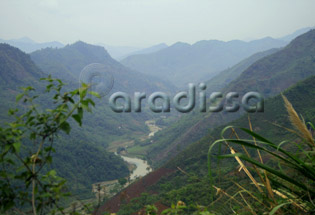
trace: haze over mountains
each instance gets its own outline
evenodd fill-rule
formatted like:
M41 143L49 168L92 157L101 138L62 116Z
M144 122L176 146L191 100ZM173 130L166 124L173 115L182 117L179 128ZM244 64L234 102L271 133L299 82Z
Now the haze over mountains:
M55 76L71 82L78 83L81 70L87 65L93 63L100 63L106 66L108 71L111 72L114 77L115 82L112 92L119 91L123 91L133 93L137 91L144 91L148 93L159 90L170 91L174 90L174 88L167 80L157 79L148 75L143 75L143 74L125 67L111 57L103 47L88 44L81 41L72 44L59 49L48 48L33 52L31 56L34 61L42 70Z
M132 184L121 193L103 204L98 210L96 215L101 215L103 211L118 212L125 214L140 210L143 205L141 203L147 204L148 202L157 206L161 210L179 200L188 204L196 202L201 205L207 205L211 196L210 192L211 184L209 183L207 154L209 150L209 146L215 141L221 138L221 132L226 126L231 125L244 128L248 128L248 116L250 118L256 133L263 134L265 138L280 142L285 138L292 140L295 138L290 132L285 132L279 126L283 126L288 127L290 123L286 113L281 95L277 96L267 99L265 103L265 113L261 114L253 113L249 115L245 114L238 119L231 122L207 131L202 137L196 141L192 141L190 145L183 151L176 156L174 156L165 164L160 166L156 170L140 180ZM302 114L307 121L315 121L315 100L313 99L315 95L315 75L314 75L298 83L282 93L292 102L298 113ZM239 165L231 159L225 159L220 161L220 169L216 170L222 174L219 182L215 182L220 188L229 193L236 188L235 183L241 184L244 177L240 177ZM215 214L231 215L232 211L225 203L232 200L226 195L218 193L215 198L216 205L210 209ZM132 197L134 201L127 201L122 198L126 195ZM144 193L151 193L150 200L145 199ZM241 139L249 137L239 133ZM241 147L233 146L236 150L241 151ZM237 183L230 182L236 177ZM134 203L137 199L138 204ZM212 162L216 163L217 159ZM215 150L215 153L220 150ZM192 208L190 212L194 211Z
M199 83L206 74L209 79L217 73L234 65L244 59L255 53L267 50L273 48L277 48L285 46L287 42L280 40L269 38L262 39L249 42L237 41L233 41L225 42L216 40L200 41L192 45L179 42L167 48L151 54L130 56L120 61L127 67L134 69L143 73L166 79L170 81L175 85L179 87L183 87L188 83Z
M31 53L32 52L40 49L49 47L54 48L60 48L64 46L62 43L55 41L51 42L39 43L34 41L27 37L22 37L24 38L7 40L0 39L0 43L6 43L18 48L27 53Z
M69 90L79 87L79 76L82 69L87 65L91 63L102 63L113 75L115 79L113 93L117 90L126 92L133 96L133 93L137 91L151 93L161 89L166 92L173 92L175 88L166 81L156 79L131 70L125 67L110 57L110 56L103 47L91 45L79 41L71 45L68 45L62 48L45 48L34 52L29 55L24 53L18 49L6 44L0 44L0 70L1 98L7 101L0 105L1 115L1 121L9 120L6 115L8 108L16 106L14 97L21 92L20 88L30 85L42 92L43 90L43 83L38 80L50 74L55 78L60 78L69 85L65 87ZM65 178L70 182L69 186L73 193L83 196L91 196L91 192L90 188L91 184L101 181L111 180L127 176L128 170L126 163L112 153L106 151L106 149L113 141L127 141L134 133L141 134L147 132L147 127L144 122L150 117L149 113L144 112L140 115L131 113L122 116L113 112L109 107L107 99L105 98L99 101L95 101L97 105L92 114L87 113L83 120L86 126L82 128L71 122L72 130L70 138L62 135L55 147L59 154L55 156L55 162L52 168L56 168L60 175ZM44 99L39 101L44 104L49 105L51 101ZM76 160L77 155L80 155L80 159Z
M250 119L255 131L267 138L280 143L283 139L296 140L296 136L286 129L292 129L280 93L284 94L292 102L298 113L302 115L306 122L315 122L315 88L315 30L311 30L295 39L285 47L280 49L273 49L253 55L227 70L223 71L207 83L210 89L212 84L216 84L221 87L223 92L239 92L240 94L251 91L256 91L262 93L266 100L264 113L256 113L244 114L244 112L232 113L225 112L217 113L203 113L193 112L182 117L176 122L159 132L153 137L151 145L145 147L148 157L157 167L155 171L132 185L106 203L99 209L97 214L101 214L103 211L118 212L126 214L138 211L148 202L143 193L152 193L149 203L157 205L160 209L179 200L189 204L197 203L203 205L209 204L211 184L209 183L207 154L211 143L221 138L220 134L223 128L229 125L233 125L247 128ZM231 182L231 178L236 177L237 183L241 183L244 177L240 176L239 166L231 164L231 160L224 160L215 174L219 171L220 180L216 180L216 184L226 191L235 190L235 183ZM231 214L233 210L226 206L226 201L231 201L227 196L218 194L215 198L215 203L210 211L216 214ZM124 195L133 196L134 200L124 204L122 199ZM249 137L240 133L240 138ZM241 147L236 147L236 151L242 151ZM228 79L230 74L234 80ZM213 152L215 157L218 152ZM244 185L247 190L249 186ZM215 160L215 165L219 162ZM135 201L140 202L135 205Z
M220 92L238 92L240 96L249 91L260 92L264 98L276 95L299 81L311 76L315 74L315 30L311 30L293 40L290 44L276 52L259 59L247 68L235 79L223 88ZM224 112L214 113L209 112L206 114L195 112L183 116L180 120L158 133L154 137L154 143L149 151L149 156L154 162L162 163L177 154L190 144L202 138L209 130L240 117L241 112L230 113ZM223 81L226 73L221 73Z
M217 73L234 65L244 59L255 53L267 50L273 48L279 48L284 46L294 38L299 35L309 30L309 28L305 28L279 39L275 39L268 37L261 39L247 42L236 40L225 42L216 40L200 41L192 45L180 42L176 43L169 47L153 53L149 54L136 55L130 56L120 62L126 66L146 74L153 75L157 77L166 79L170 81L178 87L184 87L189 83L197 83L211 78Z
M220 137L221 130L229 124L247 126L249 115L254 125L260 123L256 129L271 138L281 139L289 136L286 132L276 129L270 129L270 122L286 127L289 123L283 108L283 103L279 94L284 92L307 121L315 122L314 82L315 78L315 29L311 30L305 28L279 39L265 38L248 42L237 40L226 42L215 40L200 41L192 45L179 42L169 46L163 43L141 50L130 47L120 47L109 51L98 45L93 45L80 41L64 46L57 43L37 44L25 38L11 43L28 50L38 47L29 54L7 44L0 44L0 77L1 97L5 102L0 103L1 123L7 122L9 117L5 114L10 107L23 108L23 104L15 103L15 96L21 91L19 87L31 85L43 92L43 84L37 80L49 74L66 82L66 91L79 87L79 76L84 67L92 63L101 63L114 77L114 86L111 92L123 91L133 96L133 92L144 92L148 95L158 91L173 95L188 83L206 82L207 88L207 99L213 91L230 92L238 92L240 96L249 91L259 92L266 100L265 112L246 114L241 110L235 113L224 111L216 113L208 112L200 112L197 106L192 112L184 114L174 113L173 107L170 113L154 113L145 107L141 113L115 113L110 109L107 96L95 101L96 105L92 113L84 113L83 127L76 125L73 120L69 122L73 130L70 136L61 134L55 146L54 163L50 166L67 179L71 190L81 198L91 197L91 184L124 178L127 179L132 168L117 155L134 156L147 160L154 169L153 173L135 180L127 189L122 186L118 190L123 190L104 204L97 213L112 212L129 215L139 212L148 204L169 205L180 200L189 205L201 204L205 205L209 203L209 183L206 165L209 144ZM46 95L39 101L43 108L51 108L51 100ZM232 175L233 168L225 162L222 171L226 174ZM216 213L230 214L231 210L226 213L222 203L216 209ZM227 179L224 183L226 189L234 185ZM111 54L117 58L124 58L119 62L113 58ZM29 150L28 142L24 150Z
M103 46L113 58L117 60L121 60L129 56L134 55L141 54L145 54L152 53L167 47L168 46L164 43L159 44L145 48L132 47L124 46L116 46L108 45L100 43L99 45Z
M69 182L68 186L73 193L89 197L91 184L102 180L110 180L122 177L127 176L129 171L124 161L112 153L107 152L104 147L107 143L99 136L104 134L105 124L101 122L94 121L93 125L89 126L89 118L93 121L93 115L87 118L87 127L84 129L78 126L72 121L72 134L70 138L61 133L54 147L58 151L54 155L54 162L50 168L56 168L60 175L66 178ZM0 107L1 123L4 123L11 119L7 116L8 108L18 108L23 111L23 104L16 104L15 96L21 93L21 87L31 86L35 88L38 94L42 94L45 96L33 102L40 103L42 108L52 108L53 104L49 96L44 94L44 82L39 82L39 78L47 77L47 74L40 70L31 59L31 57L18 49L6 44L0 44L0 69L1 91L0 93L2 100ZM23 149L23 153L31 153L32 146L27 142ZM108 128L105 133L108 133L108 138L110 138L110 129ZM100 106L101 110L100 112L104 112L104 106ZM137 127L133 125L133 130ZM89 134L93 130L93 135Z

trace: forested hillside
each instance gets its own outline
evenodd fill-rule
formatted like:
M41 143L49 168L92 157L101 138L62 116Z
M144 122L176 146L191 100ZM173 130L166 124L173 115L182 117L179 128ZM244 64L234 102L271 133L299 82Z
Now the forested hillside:
M44 73L53 75L66 81L77 84L78 82L80 73L85 66L92 63L102 63L106 68L114 77L114 89L110 92L122 91L130 93L141 92L151 93L158 90L162 90L167 92L176 89L167 81L142 74L136 71L133 71L125 67L111 57L103 47L88 44L81 41L79 41L73 44L68 45L63 48L57 49L48 48L33 52L31 55L32 60L41 68Z
M289 45L277 52L261 59L254 63L241 73L239 77L224 88L220 92L239 92L241 96L245 92L255 91L259 92L266 98L281 92L293 84L310 76L315 75L315 30L311 30L292 41ZM209 112L205 113L199 113L196 111L186 115L166 129L156 134L154 138L154 142L148 156L156 163L162 163L182 150L190 144L202 138L209 130L239 117L241 113L227 113L229 112L213 113Z
M293 215L315 215L315 1L277 1L167 0L118 0L95 1L73 0L44 0L40 1L0 0L0 215Z
M217 75L206 82L207 87L207 91L210 95L212 92L216 92L220 91L229 84L237 78L244 71L250 66L257 61L262 58L272 54L280 50L278 49L272 49L265 51L256 53L249 57L230 68L222 71Z
M80 41L60 49L52 49L48 48L32 53L31 57L44 73L53 75L69 83L69 87L76 88L79 84L79 76L82 69L87 65L93 63L100 63L104 65L107 71L113 75L114 79L114 84L113 88L108 95L96 102L97 104L93 114L87 114L84 131L80 130L86 134L93 142L97 142L105 148L112 144L116 143L129 142L140 137L149 131L145 121L154 118L160 117L146 108L140 113L135 113L132 109L132 113L116 113L111 110L108 103L108 99L111 94L118 91L127 92L132 98L135 92L145 92L148 97L151 92L161 91L167 93L173 93L175 88L172 84L154 77L144 75L138 72L129 69L119 63L110 57L106 50L103 47L91 45Z
M297 135L291 132L292 128L281 95L278 95L265 101L265 113L257 113L245 114L239 119L211 130L200 140L194 143L181 153L151 174L159 173L156 177L156 182L152 183L148 182L144 183L151 176L149 175L137 183L144 186L144 193L123 206L119 206L120 210L119 214L130 214L139 210L148 204L154 204L161 208L169 207L179 201L183 201L188 206L184 214L189 214L197 210L196 205L200 205L209 206L211 202L210 190L211 188L208 173L208 167L207 156L210 145L216 140L221 138L221 131L228 125L232 125L249 129L249 119L255 132L274 142L279 143L285 140L291 142L297 140ZM303 116L306 122L315 122L315 100L313 99L315 95L315 75L303 81L302 81L285 91L283 93L293 105L296 111ZM248 184L242 184L242 182L246 176L238 171L239 167L234 160L228 159L221 161L219 169L214 166L215 171L215 185L225 192L232 193L237 193L237 188L233 181L238 182L248 189L250 189ZM231 201L231 207L238 204L222 193L217 193L214 200L216 202L209 209L216 214L232 214L232 209L226 206L226 201ZM106 203L102 209L110 211L110 208L116 208L115 204L121 204L122 202L117 202L117 198ZM131 195L132 186L124 191L124 195ZM238 131L241 138L247 136ZM236 146L233 146L237 151L242 149ZM217 149L212 152L217 155ZM269 157L263 156L264 161ZM222 149L223 154L226 150ZM147 197L149 192L150 198ZM217 165L217 161L213 162Z
M104 129L97 130L98 126L91 127L85 130L74 124L70 138L65 135L60 135L55 145L56 151L54 154L54 161L51 167L56 169L59 175L68 179L68 185L75 194L81 194L77 197L91 193L91 184L96 182L120 178L128 175L129 171L124 161L112 153L107 152L105 148L106 143L103 139L103 135ZM42 72L34 63L28 55L13 47L6 44L0 44L0 65L1 95L2 101L0 105L1 113L1 122L2 126L13 119L8 117L8 112L9 108L19 108L22 113L24 109L22 104L16 104L15 97L22 92L21 87L26 87L30 85L38 90L39 95L44 92L44 84L39 82L39 78L48 76ZM41 108L51 108L52 102L47 97L41 97L39 101ZM83 120L83 122L88 121L88 114Z

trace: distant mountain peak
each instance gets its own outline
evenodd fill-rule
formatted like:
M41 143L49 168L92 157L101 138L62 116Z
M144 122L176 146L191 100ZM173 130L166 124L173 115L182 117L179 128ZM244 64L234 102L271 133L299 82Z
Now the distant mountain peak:
M111 58L111 57L107 51L103 46L89 44L83 41L80 40L72 44L67 45L66 47L69 48L73 48L77 49L81 52L85 53L86 55L86 51L91 50L97 50L99 54L103 54L105 58Z
M80 46L89 45L91 44L88 44L80 40L77 41L72 44L69 45L71 46ZM91 46L92 46L93 45L91 45Z
M202 41L198 41L191 46L199 45L210 44L221 43L225 43L223 41L219 40L200 40Z
M297 37L315 28L315 26L313 27L307 27L300 29L297 30L291 34L285 36L280 38L279 39L290 42L291 41Z
M156 52L150 54L134 55L124 58L121 62L126 66L142 73L154 76L170 81L175 85L179 87L184 87L187 83L196 82L207 76L209 79L217 73L234 65L255 53L268 50L269 49L282 47L287 44L285 41L267 38L250 42L238 41L236 40L227 42L218 40L204 40L197 42L192 45L182 42L178 42L168 47Z
M25 52L28 53L34 52L34 51L47 48L60 48L65 46L61 43L57 41L40 43L36 42L31 39L27 37L23 37L18 39L4 40L0 39L0 42L9 44L12 46L16 47Z
M35 41L34 41L28 37L23 37L21 38L13 40L17 42L30 43L35 43Z
M183 42L179 42L181 41L177 42L172 45L173 47L180 46L192 46L190 44Z
M22 83L29 84L43 76L43 74L40 70L34 63L31 59L29 55L23 52L17 48L12 46L8 44L4 44L0 43L0 66L1 64L0 73L0 85L10 85L10 87L15 86Z

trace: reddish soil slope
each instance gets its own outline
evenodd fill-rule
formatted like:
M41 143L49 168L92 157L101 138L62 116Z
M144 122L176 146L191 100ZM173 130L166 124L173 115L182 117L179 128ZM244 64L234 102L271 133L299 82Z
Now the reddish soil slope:
M167 175L175 171L176 170L172 169L161 168L157 170L150 173L144 177L135 182L117 194L103 205L96 211L95 210L94 215L101 215L105 213L103 212L109 212L114 213L118 211L122 203L122 201L127 202L128 202L132 199L140 196L142 192L147 192L149 186L153 185L159 181L162 177ZM157 203L156 205L159 209L163 209L166 207L160 203Z

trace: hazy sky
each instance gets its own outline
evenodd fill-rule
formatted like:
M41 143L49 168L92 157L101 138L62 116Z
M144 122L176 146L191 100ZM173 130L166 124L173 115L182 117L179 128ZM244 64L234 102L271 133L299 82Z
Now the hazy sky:
M315 0L88 0L0 0L0 38L5 39L19 38L25 36L29 37L38 42L43 42L56 40L66 44L81 40L91 43L103 43L113 45L146 46L164 42L170 45L175 42L180 41L191 43L201 40L217 39L224 40L259 38L267 36L280 37L290 33L300 28L315 26Z

